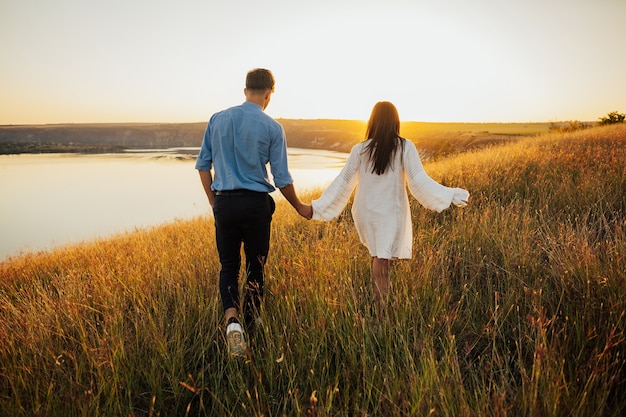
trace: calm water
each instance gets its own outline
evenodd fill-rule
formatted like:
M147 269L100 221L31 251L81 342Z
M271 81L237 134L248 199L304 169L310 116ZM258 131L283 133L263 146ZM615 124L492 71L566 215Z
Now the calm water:
M188 155L192 150L177 149L171 150L130 152L125 154L103 155L0 155L0 261L20 252L43 250L70 243L90 240L144 227L210 214L210 208L194 166L196 159ZM289 149L290 169L298 191L327 185L337 174L347 158L347 154L334 152L297 149ZM280 193L276 191L274 198L281 199Z

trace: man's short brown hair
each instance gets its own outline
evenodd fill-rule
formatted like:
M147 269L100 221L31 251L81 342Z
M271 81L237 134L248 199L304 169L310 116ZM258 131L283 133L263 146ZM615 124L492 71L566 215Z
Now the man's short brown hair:
M270 70L259 68L257 68L252 70L247 73L246 82L246 88L253 90L270 90L274 91L274 87L275 83L273 75Z

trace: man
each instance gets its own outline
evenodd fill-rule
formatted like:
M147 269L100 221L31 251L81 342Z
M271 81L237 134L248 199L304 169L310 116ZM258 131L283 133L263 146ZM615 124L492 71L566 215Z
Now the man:
M275 204L269 193L276 189L269 181L266 167L269 162L276 187L299 214L309 220L312 216L312 207L299 201L287 163L286 139L282 126L264 112L274 91L274 78L272 73L265 69L254 69L247 73L244 95L246 99L243 104L226 109L213 115L208 123L196 165L202 184L214 213L216 241L221 267L219 279L220 294L225 317L227 343L230 354L243 356L246 351L246 343L243 330L239 321L240 304L239 300L238 277L241 264L240 247L244 243L247 283L244 296L243 311L246 329L249 333L255 323L263 294L264 276L264 267L269 250L270 226Z

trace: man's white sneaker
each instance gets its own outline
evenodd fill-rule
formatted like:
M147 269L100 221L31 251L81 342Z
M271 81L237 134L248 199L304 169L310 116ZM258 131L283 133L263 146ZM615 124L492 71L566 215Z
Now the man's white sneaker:
M246 345L242 327L239 323L233 322L228 325L227 328L226 335L229 353L234 356L246 356Z

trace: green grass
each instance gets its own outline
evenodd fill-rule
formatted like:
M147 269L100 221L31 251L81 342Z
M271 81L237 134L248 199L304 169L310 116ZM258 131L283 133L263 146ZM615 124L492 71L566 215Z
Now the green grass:
M428 415L449 416L619 416L626 412L626 300L626 125L526 138L426 164L430 176L445 184L467 188L472 194L468 207L437 213L428 212L412 201L414 228L414 258L394 264L388 314L378 321L368 314L371 299L370 258L358 240L348 210L333 222L302 221L288 205L280 201L274 218L263 315L266 326L256 338L248 361L231 360L226 355L217 286L218 265L211 218L198 218L49 252L16 257L0 264L0 415L25 416L317 415L350 416Z

